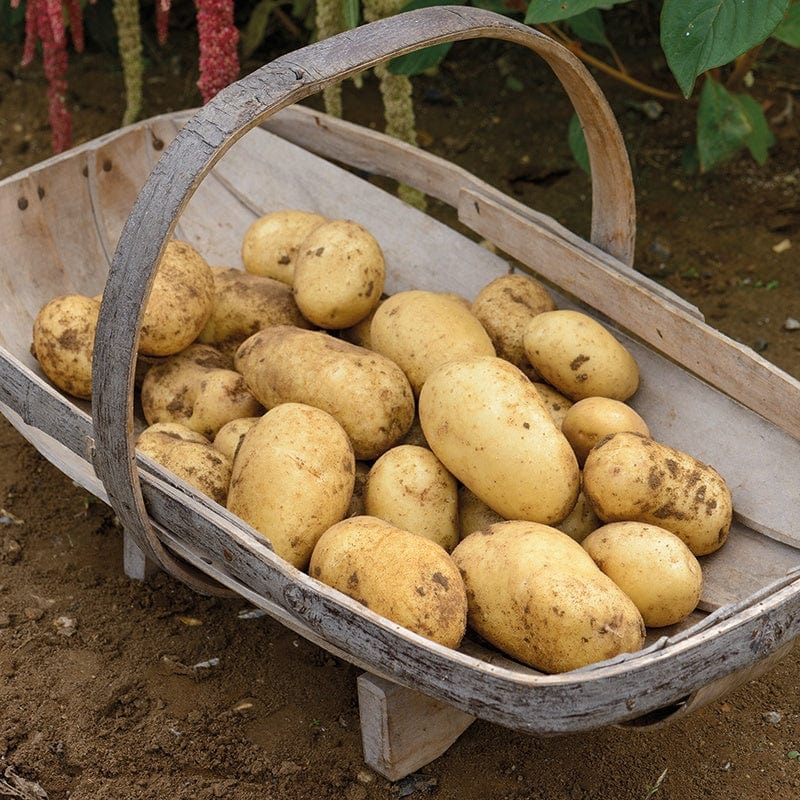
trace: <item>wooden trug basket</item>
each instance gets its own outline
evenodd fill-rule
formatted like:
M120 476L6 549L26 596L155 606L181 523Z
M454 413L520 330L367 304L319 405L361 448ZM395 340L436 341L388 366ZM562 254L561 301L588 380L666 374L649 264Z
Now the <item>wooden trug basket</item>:
M753 352L706 325L696 309L632 269L635 223L633 187L627 156L615 119L590 75L570 52L528 27L487 11L457 6L423 9L370 24L283 56L229 87L199 111L162 115L100 138L0 182L0 224L3 230L0 347L0 410L30 443L71 478L114 508L125 530L127 572L141 577L155 563L202 593L232 591L300 634L366 671L358 681L366 762L393 780L436 758L475 717L538 735L555 735L615 724L650 724L684 715L761 673L789 651L800 630L800 384ZM241 521L135 451L134 434L144 423L134 413L133 382L141 316L161 251L171 235L192 242L211 264L237 264L243 232L257 216L278 208L303 208L361 222L377 237L387 257L389 293L412 288L459 292L468 297L509 268L503 259L336 164L403 181L456 208L461 222L508 253L552 288L560 305L584 308L604 321L636 356L643 378L632 404L649 423L654 437L715 466L732 488L736 513L730 539L720 551L702 559L706 584L699 609L678 627L654 632L644 650L571 672L548 676L514 662L468 638L456 652L397 626L287 564ZM488 36L521 44L544 57L565 87L584 128L592 166L592 231L589 243L448 162L385 136L293 104L327 86L387 59L427 45ZM51 386L30 354L31 324L41 305L59 294L104 292L94 357L94 393L91 405L67 398Z

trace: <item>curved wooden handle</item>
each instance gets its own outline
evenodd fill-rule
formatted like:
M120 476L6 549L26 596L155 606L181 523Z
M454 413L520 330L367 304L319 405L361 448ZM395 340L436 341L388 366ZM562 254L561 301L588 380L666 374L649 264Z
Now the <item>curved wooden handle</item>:
M352 75L391 58L434 44L485 37L517 42L544 57L565 87L584 129L592 173L592 242L625 263L632 263L635 223L633 184L627 154L615 118L597 85L578 59L565 48L531 28L492 12L464 6L443 6L412 11L365 25L282 56L226 88L191 118L164 153L137 197L121 235L103 294L94 351L92 404L96 449L93 463L121 523L148 557L198 591L209 593L215 585L166 551L151 524L141 494L133 435L133 378L142 318L159 258L186 203L214 164L240 137L274 113Z

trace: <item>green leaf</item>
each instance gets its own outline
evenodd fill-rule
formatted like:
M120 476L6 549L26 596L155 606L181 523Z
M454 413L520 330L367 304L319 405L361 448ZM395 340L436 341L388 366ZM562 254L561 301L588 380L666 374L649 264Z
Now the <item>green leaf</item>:
M697 77L705 71L727 63L765 40L782 21L792 0L705 0L663 0L660 23L662 49L679 86L687 98L691 95Z
M601 13L598 9L590 9L580 14L570 18L567 23L577 37L583 41L607 47L609 47L610 43L606 35L605 29Z
M539 23L552 22L574 17L591 9L602 8L607 8L613 5L630 1L628 0L531 0L525 17L525 23L531 25Z
M360 0L343 0L343 12L345 25L348 30L356 28L360 23L361 17Z
M761 163L767 158L767 151L774 141L761 108L756 101L746 95L737 95L729 92L717 81L707 77L702 88L697 118L697 154L701 172L706 172L733 156L742 148L747 147L755 159Z
M780 41L793 47L800 48L800 3L794 2L790 7L788 13L783 20L773 32L772 36Z
M243 59L251 56L264 40L270 16L274 8L279 5L278 0L262 0L253 8L241 36L241 51Z
M448 53L452 43L437 44L393 59L388 63L389 73L413 76L424 72L438 65ZM412 0L400 9L399 13L421 8L433 7L452 4L452 0Z
M585 139L582 126L576 113L573 113L568 129L568 143L572 154L576 162L582 170L588 174L590 173L590 163Z

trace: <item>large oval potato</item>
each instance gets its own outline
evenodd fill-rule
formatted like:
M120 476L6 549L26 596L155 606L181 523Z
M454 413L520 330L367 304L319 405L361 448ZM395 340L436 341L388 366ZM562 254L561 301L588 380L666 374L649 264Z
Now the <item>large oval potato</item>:
M89 399L92 393L92 363L95 335L100 306L99 300L76 294L70 294L54 298L41 307L34 321L33 329L32 352L46 376L60 389L75 397Z
M519 369L503 359L489 356L449 361L433 372L423 386L418 405L419 419L429 446L450 472L504 519L528 520L549 524L561 521L573 507L579 490L580 474L574 453L527 377Z
M298 402L316 406L330 413L343 427L352 441L356 459L373 460L398 442L412 426L415 408L414 398L408 381L400 368L386 357L340 340L324 332L303 330L292 326L274 326L255 333L241 345L235 357L236 369L243 374L252 392L267 409L284 402Z
M303 242L296 257L293 282L295 300L305 318L321 328L335 330L351 327L365 318L376 308L383 291L386 270L383 253L377 240L366 228L351 220L334 220L318 226Z
M721 475L710 466L702 463L690 455L634 432L621 432L606 436L588 454L583 471L584 492L598 516L605 522L628 521L645 522L665 528L678 535L696 556L708 554L722 546L727 538L732 521L733 505L730 490Z
M425 537L399 528L383 520L369 516L358 516L347 519L333 526L320 537L311 558L309 573L312 577L341 591L371 610L424 637L454 649L460 644L466 629L467 604L464 586L460 573L444 549Z
M171 240L166 245L157 268L152 288L143 315L138 351L147 356L167 356L181 351L195 340L205 325L212 311L214 298L214 282L211 268L197 250L186 242Z
M566 308L538 314L531 319L525 331L523 342L528 359L546 381L573 401L592 396L604 396L623 401L631 397L639 386L639 367L629 351L600 323L585 313Z
M636 605L648 627L661 627L674 624L685 618L696 608L701 596L703 578L700 564L684 542L673 533L659 526L635 522L618 522L604 525L592 532L583 540L582 545L602 571L611 578Z
M304 404L286 403L271 409L244 435L234 460L227 507L271 542L276 553L301 570L306 567L317 540L327 528L344 518L349 506L355 482L355 461L349 439L337 421L324 411Z
M645 627L640 613L632 601L598 568L585 550L567 535L549 526L524 521L508 521L492 525L465 537L453 551L452 557L461 572L467 591L469 625L484 638L507 654L537 669L550 673L564 672L642 648L645 636Z
M418 290L395 293L380 304L373 316L370 331L372 348L397 363L407 376L415 394L419 393L424 382L434 369L449 360L478 355L495 355L494 347L488 334L462 298L449 294Z
M365 514L386 520L400 528L425 536L450 552L459 540L458 523L458 501L457 482L429 448L413 445L400 445L392 448L378 458L370 470L367 483L365 501Z

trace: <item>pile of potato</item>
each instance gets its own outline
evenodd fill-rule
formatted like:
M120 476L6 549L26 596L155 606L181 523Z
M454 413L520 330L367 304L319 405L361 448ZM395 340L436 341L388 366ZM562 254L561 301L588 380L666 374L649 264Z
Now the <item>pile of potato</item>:
M702 586L701 557L723 546L732 522L732 499L724 480L713 468L652 438L647 424L627 402L636 393L641 375L632 354L601 324L582 312L557 308L547 289L531 277L512 273L489 282L472 302L455 294L411 290L384 296L385 264L379 243L361 224L288 209L257 219L244 236L241 255L245 269L209 266L191 245L173 240L166 248L145 313L139 349L139 399L147 426L138 437L137 448L237 515L266 538L283 559L398 624L447 647L458 647L467 629L513 658L547 673L562 672L642 648L647 628L673 625L696 609ZM57 298L42 308L33 328L33 351L46 375L66 393L90 397L92 349L100 299L72 296Z

